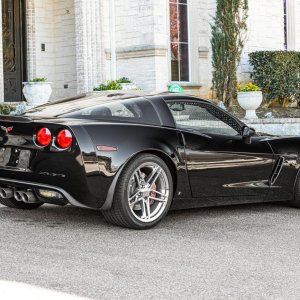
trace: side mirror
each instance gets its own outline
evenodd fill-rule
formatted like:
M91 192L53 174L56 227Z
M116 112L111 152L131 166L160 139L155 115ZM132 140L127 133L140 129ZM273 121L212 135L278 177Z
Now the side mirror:
M242 131L242 135L244 143L247 144L251 144L252 140L252 138L255 134L255 129L251 128L247 126L244 126Z
M181 103L175 103L171 105L170 106L169 108L173 111L176 112L181 112L185 110L185 105Z

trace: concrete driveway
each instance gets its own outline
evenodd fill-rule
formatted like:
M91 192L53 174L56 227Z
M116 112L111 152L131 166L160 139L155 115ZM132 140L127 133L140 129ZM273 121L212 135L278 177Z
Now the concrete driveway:
M171 212L160 226L150 231L135 231L114 227L105 223L99 212L67 207L44 206L35 211L19 211L0 206L0 280L24 283L51 290L84 297L102 299L287 299L300 299L300 211L280 204L251 205L201 209L175 212Z

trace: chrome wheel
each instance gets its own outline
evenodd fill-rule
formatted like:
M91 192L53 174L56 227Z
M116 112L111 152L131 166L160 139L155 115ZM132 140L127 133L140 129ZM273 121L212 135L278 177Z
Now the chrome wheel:
M163 168L154 162L141 164L134 172L130 179L128 189L128 203L131 211L135 218L142 222L147 223L153 222L161 216L165 210L169 201L170 191L170 186L167 175Z

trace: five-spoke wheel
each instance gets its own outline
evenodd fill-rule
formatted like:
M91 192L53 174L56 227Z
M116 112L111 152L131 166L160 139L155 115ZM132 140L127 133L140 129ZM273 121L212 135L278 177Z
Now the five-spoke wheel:
M103 212L105 219L110 222L117 225L137 229L146 229L155 226L167 213L171 204L173 193L173 183L172 176L168 167L165 162L156 156L148 154L143 154L136 157L129 165L125 167L119 180L115 193L113 204L111 209Z
M141 165L136 169L129 182L128 193L128 198L129 206L134 216L139 220L143 222L151 222L157 220L164 211L167 205L170 191L169 181L165 170L159 164L152 162L148 162Z

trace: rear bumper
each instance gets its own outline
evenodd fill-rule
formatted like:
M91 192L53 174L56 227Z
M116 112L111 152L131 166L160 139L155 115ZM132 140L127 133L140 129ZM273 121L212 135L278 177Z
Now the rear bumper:
M84 208L91 208L87 206L86 206L75 199L71 196L68 192L61 188L45 184L38 183L25 181L9 179L0 177L0 185L8 185L20 188L37 189L45 189L54 191L58 192L64 196L65 198L71 205Z

